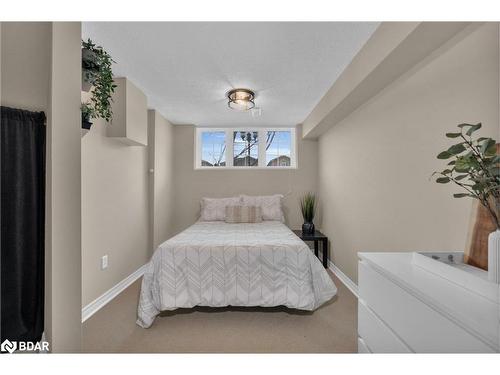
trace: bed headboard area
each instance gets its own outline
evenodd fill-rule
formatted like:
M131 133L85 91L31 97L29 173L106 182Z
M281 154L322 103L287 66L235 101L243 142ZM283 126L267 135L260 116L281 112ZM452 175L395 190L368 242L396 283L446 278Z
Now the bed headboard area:
M180 232L198 220L200 216L200 200L204 197L218 198L233 197L242 195L255 196L267 196L275 194L282 194L283 211L285 218L285 223L292 228L300 228L303 222L298 202L301 195L308 191L317 192L318 163L317 156L317 141L301 139L301 130L297 131L297 169L267 170L261 169L251 170L247 169L241 170L234 169L224 170L197 170L193 169L194 161L194 146L193 142L195 126L183 125L174 127L174 155L176 156L173 174L175 176L174 231L176 233ZM319 224L320 217L315 221Z

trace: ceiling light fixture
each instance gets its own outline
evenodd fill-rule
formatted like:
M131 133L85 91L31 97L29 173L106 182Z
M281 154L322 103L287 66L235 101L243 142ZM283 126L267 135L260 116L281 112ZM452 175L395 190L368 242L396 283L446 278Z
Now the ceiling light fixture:
M251 109L255 107L254 98L255 100L255 93L248 89L241 88L237 88L232 90L227 93L228 103L228 107L232 109L242 111L246 111Z

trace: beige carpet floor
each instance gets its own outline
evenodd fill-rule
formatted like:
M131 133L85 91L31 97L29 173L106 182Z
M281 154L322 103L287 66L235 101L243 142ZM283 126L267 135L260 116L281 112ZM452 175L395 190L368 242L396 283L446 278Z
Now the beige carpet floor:
M357 299L334 275L330 273L338 289L338 295L331 301L312 313L284 308L205 308L183 309L161 314L150 329L143 329L135 324L136 312L141 279L134 283L118 296L83 324L83 351L95 353L279 353L344 353L355 352L357 348Z

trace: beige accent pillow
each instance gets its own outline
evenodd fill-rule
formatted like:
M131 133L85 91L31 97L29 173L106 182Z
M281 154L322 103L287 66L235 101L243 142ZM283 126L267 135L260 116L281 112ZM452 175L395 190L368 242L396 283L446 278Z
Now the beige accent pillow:
M225 210L226 206L231 205L238 205L241 201L241 197L232 197L228 198L202 198L201 203L201 212L200 221L225 221Z
M279 194L274 195L266 196L253 196L241 195L242 203L245 206L260 206L262 213L262 219L269 221L279 221L284 222L284 216L282 208L282 201L283 195Z
M226 223L258 223L262 222L261 208L257 206L249 206L236 205L232 206L226 206L225 211L225 219Z

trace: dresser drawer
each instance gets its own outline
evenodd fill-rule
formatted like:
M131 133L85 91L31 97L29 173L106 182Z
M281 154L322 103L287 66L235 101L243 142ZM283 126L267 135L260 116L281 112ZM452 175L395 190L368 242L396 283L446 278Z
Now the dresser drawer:
M411 353L411 351L376 315L365 305L363 300L360 299L358 303L358 334L364 341L369 350L375 353Z
M409 347L411 351L432 353L449 352L453 353L458 352L493 352L492 348L479 339L408 292L368 265L362 260L359 264L359 291L360 297L373 312ZM375 352L372 347L373 343L367 341L367 345Z

